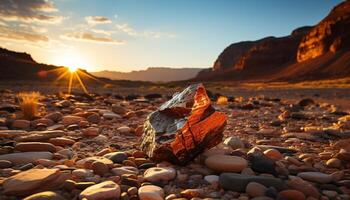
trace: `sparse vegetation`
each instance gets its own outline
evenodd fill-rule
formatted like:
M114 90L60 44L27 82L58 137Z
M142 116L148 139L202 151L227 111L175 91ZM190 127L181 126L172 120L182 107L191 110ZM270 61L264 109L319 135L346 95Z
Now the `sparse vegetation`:
M18 94L19 102L19 104L24 116L24 118L30 120L35 118L38 114L38 103L41 96L39 92L22 92Z
M224 96L219 96L217 100L217 104L220 105L227 105L228 103L228 98Z

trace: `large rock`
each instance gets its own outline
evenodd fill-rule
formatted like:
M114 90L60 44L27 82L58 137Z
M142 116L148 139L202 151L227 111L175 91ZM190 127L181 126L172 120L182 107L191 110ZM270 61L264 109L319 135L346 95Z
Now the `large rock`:
M64 131L60 130L53 130L51 131L34 131L30 132L26 135L23 135L15 138L16 141L19 142L40 142L49 140L51 138L60 137L64 135Z
M25 152L15 153L0 155L0 160L6 160L16 165L19 164L23 164L34 163L36 160L41 159L52 159L53 155L52 153L43 151L45 152Z
M222 188L227 190L231 190L239 192L244 192L246 188L246 187L250 182L254 182L259 183L265 186L266 187L274 187L279 190L286 188L286 187L285 183L281 180L276 178L264 176L256 176L248 175L233 173L222 173L219 178L219 183Z
M23 199L24 200L67 200L59 194L54 192L48 191L44 191L46 192L42 192L35 194L34 194Z
M113 199L119 199L119 198L121 191L120 186L112 181L106 181L89 187L80 193L80 199L94 200Z
M56 150L55 146L50 143L36 142L19 142L21 143L17 143L15 147L15 150L23 152L27 152L44 151L55 152Z
M11 195L22 196L33 194L37 192L43 191L51 189L55 189L59 188L65 179L69 178L67 174L63 174L57 169L32 169L19 173L4 180L3 185L4 190L3 193L7 195Z
M243 158L237 156L223 155L214 155L209 157L205 160L205 162L206 166L211 169L218 172L240 172L245 168L248 166L248 162Z
M203 85L201 84L195 84L188 87L180 93L176 93L171 100L165 103L157 110L149 115L144 125L144 133L142 137L141 149L150 157L157 161L166 160L180 164L184 164L191 160L204 150L215 146L222 141L223 134L222 134L227 118L224 113L218 112L211 106L210 100Z

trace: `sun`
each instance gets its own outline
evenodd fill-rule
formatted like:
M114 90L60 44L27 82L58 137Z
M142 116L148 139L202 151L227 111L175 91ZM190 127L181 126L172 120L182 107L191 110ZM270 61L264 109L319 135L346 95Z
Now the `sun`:
M74 73L79 69L75 66L69 66L68 69L70 73Z
M58 54L54 57L54 62L53 62L55 65L64 66L72 73L77 71L79 69L77 68L85 69L88 67L89 63L88 63L86 58L80 52L76 50L65 50Z

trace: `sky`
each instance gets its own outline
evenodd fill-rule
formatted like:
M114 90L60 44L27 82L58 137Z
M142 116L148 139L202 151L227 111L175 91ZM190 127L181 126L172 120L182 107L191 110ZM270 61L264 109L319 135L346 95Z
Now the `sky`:
M37 62L57 65L72 66L83 68L89 71L99 71L104 70L128 72L134 70L141 70L150 67L199 67L204 68L211 67L219 54L231 43L248 40L255 40L269 36L284 36L290 34L297 27L316 24L327 15L334 6L341 2L340 0L208 0L0 0L0 46L17 51L30 53Z

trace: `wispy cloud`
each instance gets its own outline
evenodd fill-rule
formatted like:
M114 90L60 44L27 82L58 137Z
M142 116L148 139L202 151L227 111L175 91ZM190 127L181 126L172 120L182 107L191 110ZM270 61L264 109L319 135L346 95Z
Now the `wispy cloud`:
M110 37L100 37L88 32L71 32L73 33L68 33L61 36L61 38L71 40L83 41L100 43L111 44L120 45L125 43L124 41L120 40L116 40Z
M127 23L122 23L124 24L116 24L116 28L120 31L125 33L129 35L130 36L138 37L155 38L162 38L160 37L173 38L177 36L175 34L160 32L147 30L141 31L137 31Z
M23 30L16 28L5 26L0 25L0 38L2 38L8 40L17 40L31 42L48 42L49 40L50 39L46 36L38 33L35 33Z
M85 17L85 19L86 20L88 24L94 25L99 24L107 24L111 23L111 20L109 18L102 16L89 16Z
M2 20L9 21L19 21L29 23L33 22L50 23L59 23L63 20L63 16L52 15L52 12L55 12L59 10L53 5L53 3L47 0L0 0L0 16Z
M108 36L112 35L113 31L111 31L100 29L91 29L92 32L99 34L108 35Z

